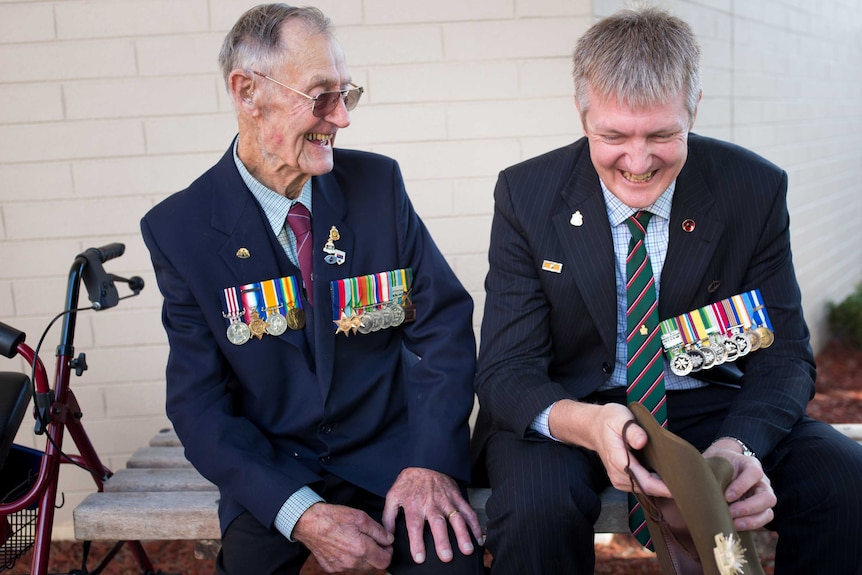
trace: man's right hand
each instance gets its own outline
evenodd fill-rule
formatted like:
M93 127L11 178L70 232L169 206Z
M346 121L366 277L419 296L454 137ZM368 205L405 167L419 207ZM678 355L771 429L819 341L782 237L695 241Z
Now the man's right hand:
M323 570L332 573L345 571L363 573L386 568L391 563L393 536L386 531L383 526L372 519L364 512L349 507L324 503L315 503L303 513L293 530L292 537L306 546L315 557Z
M623 429L627 422L635 418L627 407L614 403L602 405L583 403L570 400L561 400L554 404L549 417L549 427L553 436L563 442L595 451L601 459L613 486L622 491L632 491L632 481L626 470L626 466L636 476L637 484L650 496L670 498L671 494L664 482L655 474L643 467L629 451L629 447L636 450L644 447L647 441L646 431L636 425L630 425L623 438Z

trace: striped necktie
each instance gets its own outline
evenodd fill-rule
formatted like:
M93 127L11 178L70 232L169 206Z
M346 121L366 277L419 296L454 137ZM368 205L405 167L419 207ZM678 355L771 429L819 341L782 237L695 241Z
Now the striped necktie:
M645 244L646 229L652 213L640 210L626 221L631 233L631 238L626 262L627 326L627 403L642 403L663 427L667 425L666 401L664 383L663 360L654 276ZM633 495L629 493L629 522L633 535L645 546L650 546L650 537L641 507Z
M310 305L313 305L312 258L311 215L308 209L301 202L295 202L290 208L286 220L296 239L296 247L297 257L306 292L307 299Z

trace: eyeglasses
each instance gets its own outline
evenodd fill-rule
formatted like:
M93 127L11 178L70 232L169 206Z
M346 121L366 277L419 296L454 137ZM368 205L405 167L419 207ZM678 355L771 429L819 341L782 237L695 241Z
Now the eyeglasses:
M351 88L335 91L327 91L313 97L298 90L282 83L269 76L254 70L254 74L260 76L304 97L312 102L312 113L315 117L322 118L331 113L337 106L339 99L343 100L347 111L351 111L355 108L364 92L364 88L349 82Z

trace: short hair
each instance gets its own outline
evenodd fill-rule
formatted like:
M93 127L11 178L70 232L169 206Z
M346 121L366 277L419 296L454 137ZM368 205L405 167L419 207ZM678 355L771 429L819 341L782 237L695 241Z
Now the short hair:
M664 103L683 93L690 118L693 118L701 91L700 68L700 48L692 30L686 22L654 6L644 6L639 8L622 10L596 23L579 39L573 54L573 75L576 97L583 121L589 105L589 89L602 98L616 98L619 103L638 109Z
M268 73L289 54L290 48L282 39L281 32L285 23L291 20L298 20L305 24L309 34L318 34L333 35L331 21L319 9L312 7L295 7L280 3L256 5L241 15L225 38L218 58L226 86L231 72L236 69L248 70L262 68Z

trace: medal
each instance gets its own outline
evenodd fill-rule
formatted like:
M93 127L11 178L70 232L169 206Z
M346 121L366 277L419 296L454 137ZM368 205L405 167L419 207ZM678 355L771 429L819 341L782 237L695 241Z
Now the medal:
M402 324L405 318L405 314L404 310L399 304L394 304L390 306L392 314L392 326L396 327Z
M697 372L703 369L704 363L704 355L700 350L696 348L692 348L687 351L687 355L688 355L691 361L691 372Z
M678 376L684 376L689 374L692 370L692 362L687 353L682 352L673 356L670 360L671 371Z
M266 331L269 335L276 336L282 335L286 330L288 326L286 318L277 312L272 312L269 308L267 311Z
M266 332L266 322L262 319L260 317L257 310L252 310L250 315L251 319L248 325L251 335L255 337L260 340Z
M325 262L330 265L334 264L341 265L345 262L346 258L345 252L336 248L335 241L338 241L341 237L339 232L335 226L332 226L330 230L328 239L324 246L323 251L327 254L324 258Z
M708 345L705 345L701 347L700 346L699 350L703 356L704 360L703 369L709 369L714 366L716 357L715 351Z
M304 310L300 308L294 307L288 310L286 317L286 322L288 327L293 330L299 330L304 328L306 323L306 318Z
M751 345L750 340L745 334L741 333L737 333L732 336L731 339L736 346L740 357L747 355L751 350Z
M251 334L249 327L244 323L240 321L238 317L234 317L226 332L227 338L233 345L242 345L250 340Z
M762 326L756 328L755 332L760 338L760 348L767 348L771 346L774 341L774 335L772 331L766 327Z

